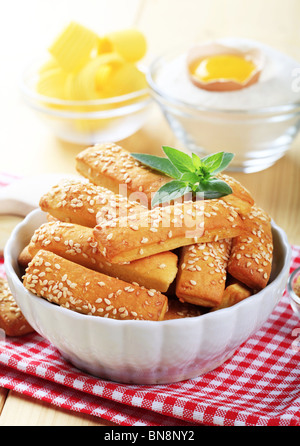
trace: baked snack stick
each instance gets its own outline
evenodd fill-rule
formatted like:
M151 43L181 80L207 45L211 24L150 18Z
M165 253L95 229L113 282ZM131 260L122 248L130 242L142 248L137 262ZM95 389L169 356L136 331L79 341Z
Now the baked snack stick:
M168 309L165 314L164 316L164 320L179 319L190 317L196 317L200 316L205 313L204 309L198 306L190 304L185 302L181 302L177 299L169 299L168 302Z
M171 180L169 177L159 174L143 165L138 161L133 158L129 152L118 145L111 143L104 143L90 147L79 153L76 158L76 168L79 173L90 180L94 184L105 187L116 193L125 195L131 200L136 202L139 197L143 197L143 203L146 207L151 208L151 202L153 194L162 186ZM120 185L124 186L120 191Z
M193 304L207 307L211 307L217 305L221 302L224 292L227 274L227 267L231 246L231 239L226 239L205 243L194 244L183 248L181 254L178 273L176 279L176 296L183 302L188 302Z
M18 257L18 264L21 268L25 269L32 258L31 254L29 252L29 245L26 245L20 253Z
M136 283L149 289L155 289L165 293L176 277L178 259L176 255L170 252L162 253L126 264L112 264L101 254L95 241L93 235L93 229L74 224L57 221L43 224L34 233L28 246L28 251L32 258L40 249L50 251L64 258L104 274L124 280L131 283Z
M250 211L252 207L255 203L253 198L249 191L238 181L232 177L222 173L215 175L220 179L224 181L230 186L232 190L232 194L223 197L224 201L235 208L240 215L247 215Z
M253 206L248 216L244 216L243 219L245 230L244 234L233 239L231 253L228 264L228 271L231 276L243 283L253 290L261 290L266 286L269 280L272 266L273 248L272 230L270 217L263 210L256 206Z
M19 336L27 334L33 332L34 330L27 321L24 316L16 302L10 290L7 280L3 278L0 278L0 328L4 331L7 336Z
M39 205L42 210L53 217L62 221L70 222L89 227L93 227L103 219L110 219L122 216L131 215L131 213L144 211L145 207L136 202L130 202L126 197L115 194L111 191L103 187L97 186L83 179L75 180L65 180L54 186L46 193L41 197Z
M89 315L106 317L121 320L148 320L155 321L162 320L167 309L168 302L167 297L155 290L148 290L139 286L127 283L121 280L96 272L65 259L49 251L40 250L29 264L23 277L23 285L30 291L40 297L47 299L48 301L77 312Z
M230 283L225 289L222 298L221 302L216 306L211 309L211 311L215 311L220 309L229 307L251 296L252 292L249 288L237 280L236 282Z
M130 152L126 150L118 145L111 143L106 143L87 148L76 156L76 168L79 173L90 180L94 184L105 187L117 193L123 193L120 189L121 184L124 186L124 194L131 200L135 201L139 197L144 197L143 204L151 209L151 201L155 192L162 186L171 180L171 178L155 171L142 164L131 156ZM219 174L216 176L227 182L231 186L233 193L227 196L223 197L224 201L233 206L244 216L251 208L254 203L252 196L244 186L233 178L223 174Z
M195 243L214 241L218 239L231 238L241 234L243 230L243 221L236 211L222 200L205 200L194 202L177 203L169 206L155 208L146 212L126 218L121 218L96 226L93 231L94 236L98 243L99 249L110 263L120 263L135 260L162 252L168 251Z

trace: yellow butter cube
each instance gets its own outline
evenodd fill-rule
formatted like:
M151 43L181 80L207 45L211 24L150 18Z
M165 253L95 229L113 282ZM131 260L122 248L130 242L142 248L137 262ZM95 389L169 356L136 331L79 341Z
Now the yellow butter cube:
M78 70L87 63L93 51L97 49L99 38L97 34L83 26L75 22L71 22L62 32L52 44L49 49L50 54L56 59L58 63L65 71L70 72Z
M142 32L138 30L134 29L128 29L114 32L107 34L106 38L111 42L113 49L121 55L126 61L135 63L140 60L145 56L147 48L146 40Z

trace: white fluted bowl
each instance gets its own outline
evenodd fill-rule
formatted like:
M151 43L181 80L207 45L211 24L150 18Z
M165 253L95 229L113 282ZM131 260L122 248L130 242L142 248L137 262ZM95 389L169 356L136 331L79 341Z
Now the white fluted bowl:
M291 250L286 236L283 230L273 223L274 251L274 260L270 283L265 289L232 307L190 318L162 321L122 321L80 314L50 303L26 290L21 281L17 259L19 254L29 241L35 229L47 220L45 214L39 210L34 210L15 229L6 245L4 256L8 282L16 301L27 320L38 333L52 343L68 361L80 369L102 378L125 383L146 384L162 384L194 378L216 368L233 355L236 349L262 326L268 318L284 292L289 272Z

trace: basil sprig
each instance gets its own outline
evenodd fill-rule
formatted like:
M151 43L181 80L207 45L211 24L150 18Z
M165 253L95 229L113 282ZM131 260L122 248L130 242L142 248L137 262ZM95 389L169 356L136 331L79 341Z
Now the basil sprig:
M151 202L152 207L164 203L169 202L190 193L196 198L198 192L204 194L204 199L209 199L218 198L232 193L231 187L224 181L216 177L216 174L224 170L229 164L235 155L227 152L220 152L201 158L192 152L192 157L181 151L171 147L163 146L162 149L167 157L161 157L149 154L133 153L132 156L143 164L174 179L163 185L155 194Z

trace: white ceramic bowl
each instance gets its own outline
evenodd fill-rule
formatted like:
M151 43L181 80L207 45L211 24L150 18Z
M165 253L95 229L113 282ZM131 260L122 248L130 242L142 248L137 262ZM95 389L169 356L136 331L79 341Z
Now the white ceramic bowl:
M272 275L268 286L262 291L231 307L196 317L158 322L150 321L121 321L93 316L83 315L50 303L25 289L20 279L20 273L17 260L19 254L29 241L35 229L46 220L45 214L39 210L34 210L15 229L6 245L4 257L7 277L12 292L24 315L37 332L51 342L67 360L80 369L102 378L125 383L146 384L161 384L194 378L216 368L233 355L237 348L262 326L280 299L285 288L289 270L291 253L286 234L273 222L273 232L275 249Z

